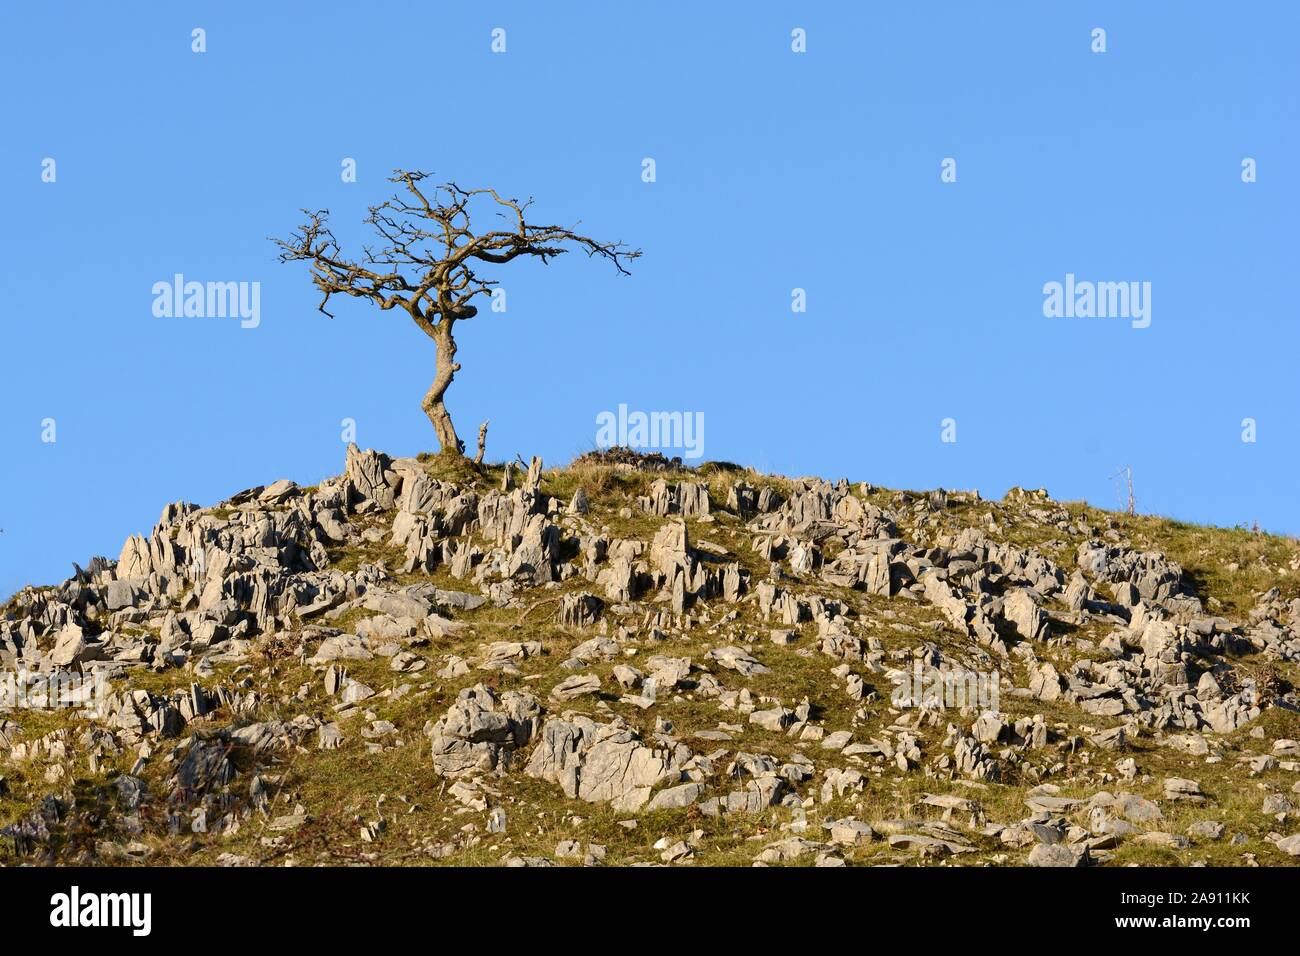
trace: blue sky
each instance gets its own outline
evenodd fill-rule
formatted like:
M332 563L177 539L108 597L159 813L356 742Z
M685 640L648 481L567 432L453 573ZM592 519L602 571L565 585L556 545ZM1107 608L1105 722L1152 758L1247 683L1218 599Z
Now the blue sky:
M282 476L310 483L342 470L341 419L355 418L359 445L410 455L436 444L419 402L433 375L433 345L402 316L346 301L326 320L303 265L279 265L267 236L288 234L303 207L327 207L345 250L359 246L365 207L390 193L385 177L399 165L537 200L536 215L644 249L629 279L579 255L501 268L509 308L459 325L461 371L447 398L463 438L490 418L489 458L537 455L560 463L595 443L597 414L618 408L704 412L705 455L788 474L823 474L897 487L975 488L994 496L1017 484L1114 507L1116 467L1132 465L1140 510L1191 520L1300 533L1296 413L1298 140L1297 4L1056 3L338 3L10 4L0 14L3 374L0 383L0 592L60 580L95 553L116 557L127 534L148 531L170 499L209 503ZM151 286L180 272L192 280L261 282L261 323L153 316ZM1152 283L1151 326L1135 330L1123 319L1043 317L1043 284L1065 278ZM358 183L340 181L343 158L357 160ZM1257 160L1258 182L1241 182L1242 158ZM206 29L207 53L191 52L192 28ZM791 289L806 289L807 312L791 312ZM791 51L791 29L806 29L807 53ZM957 182L939 181L944 158L957 160ZM1107 30L1105 54L1091 52L1092 28ZM941 442L942 419L955 419L957 442ZM1245 417L1257 420L1257 442L1241 441ZM495 27L506 30L506 53L490 50ZM641 181L644 158L656 160L656 182ZM45 157L56 160L56 182L41 181Z

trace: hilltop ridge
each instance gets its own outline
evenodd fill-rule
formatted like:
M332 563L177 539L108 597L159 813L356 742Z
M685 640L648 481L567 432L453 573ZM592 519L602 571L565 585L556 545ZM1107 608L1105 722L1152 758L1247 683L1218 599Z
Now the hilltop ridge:
M151 532L129 537L116 561L98 558L59 586L21 590L1 609L0 860L91 863L600 865L953 863L982 865L1289 864L1300 858L1300 693L1300 546L1293 539L1108 512L1018 487L996 502L969 491L892 491L861 482L770 476L723 462L685 469L678 461L621 450L587 454L565 467L478 465L456 456L393 457L349 445L343 474L306 489L286 479L247 489L212 507L169 503Z

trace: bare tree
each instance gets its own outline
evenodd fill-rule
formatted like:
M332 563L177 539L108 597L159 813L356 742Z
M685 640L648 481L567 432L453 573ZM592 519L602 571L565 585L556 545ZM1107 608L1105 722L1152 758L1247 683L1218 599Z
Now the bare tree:
M423 185L427 173L397 169L389 181L406 187L384 202L370 208L365 221L382 239L379 247L364 246L360 260L345 258L327 224L328 210L302 212L309 218L288 240L276 239L282 262L309 261L314 284L324 294L318 309L333 318L326 307L331 297L340 294L369 300L383 310L401 308L436 345L436 375L421 404L438 437L442 452L464 453L443 399L460 365L455 360L457 348L453 332L456 323L473 317L479 312L473 301L499 284L476 274L483 264L499 265L527 255L545 262L574 248L610 261L620 273L627 275L626 263L642 254L620 242L604 243L561 226L528 224L525 215L532 202L504 198L491 188L464 189L451 182L431 187ZM506 229L475 232L471 225L471 211L490 210L506 220Z

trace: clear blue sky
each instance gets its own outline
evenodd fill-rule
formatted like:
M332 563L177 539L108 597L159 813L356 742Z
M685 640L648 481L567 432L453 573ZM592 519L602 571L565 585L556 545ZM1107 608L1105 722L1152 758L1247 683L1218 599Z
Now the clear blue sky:
M907 488L1045 486L1057 497L1115 506L1114 470L1132 465L1140 509L1190 520L1299 532L1297 416L1298 5L1291 3L433 3L245 3L127 4L7 3L0 18L3 375L0 379L0 592L61 579L97 552L116 557L127 534L148 531L169 499L208 503L283 476L306 484L342 470L341 419L355 418L358 443L404 456L435 445L419 402L433 375L433 346L407 319L350 301L323 318L304 266L278 265L267 236L287 234L303 207L328 207L345 248L357 248L365 206L387 196L386 174L399 165L537 200L537 215L644 248L628 279L578 255L501 269L510 311L460 325L460 371L447 402L467 440L490 418L489 458L536 454L557 463L592 445L603 409L704 411L706 455L789 474L820 474ZM1044 318L1042 285L1065 277L1152 282L1152 326L1138 331L1122 320ZM261 282L261 326L242 330L236 320L155 318L151 287L178 272L197 280ZM342 158L357 159L359 182L340 182ZM1258 183L1241 182L1242 158L1258 160ZM958 182L940 183L943 158L957 159ZM1091 53L1090 31L1107 29L1107 53ZM207 53L191 53L192 28L207 30ZM807 289L808 312L791 313L794 287ZM1258 442L1241 442L1242 418L1257 420ZM491 53L492 28L506 29L507 53ZM941 419L957 420L957 442L940 441ZM807 53L790 51L794 27L807 30ZM656 159L657 183L641 182L643 158ZM57 182L41 182L43 158L57 160ZM45 418L56 420L56 442L41 441Z

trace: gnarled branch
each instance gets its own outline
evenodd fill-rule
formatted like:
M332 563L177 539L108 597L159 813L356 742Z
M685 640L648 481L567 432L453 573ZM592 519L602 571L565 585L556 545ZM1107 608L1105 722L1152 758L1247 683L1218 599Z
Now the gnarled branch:
M464 189L452 181L429 187L426 172L398 169L389 181L405 187L384 202L370 207L365 221L380 240L376 246L364 246L360 259L345 258L328 224L328 210L303 210L307 221L287 239L275 239L281 262L308 261L314 283L322 295L318 310L332 317L327 307L333 295L367 299L385 311L399 307L438 345L437 377L423 404L445 450L462 450L442 398L460 364L454 362L453 324L479 314L473 299L491 293L498 283L477 273L482 264L501 265L527 255L545 262L574 248L611 262L620 274L628 274L627 264L642 254L620 242L601 242L565 226L529 224L526 217L533 200L519 202L490 188ZM476 232L470 218L481 210L493 211L506 222L504 228Z

